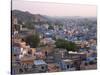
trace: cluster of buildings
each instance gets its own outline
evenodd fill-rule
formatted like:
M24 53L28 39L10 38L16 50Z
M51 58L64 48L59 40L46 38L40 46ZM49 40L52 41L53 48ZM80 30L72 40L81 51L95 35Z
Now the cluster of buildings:
M12 62L11 60L12 66L12 74L16 74L31 73L37 73L52 72L69 71L81 70L90 69L96 69L97 54L96 45L97 45L96 32L91 34L91 32L87 27L86 30L84 26L65 26L66 25L59 26L52 24L53 29L49 29L48 30L49 26L48 24L37 25L39 24L33 25L35 26L35 30L33 29L23 28L23 26L19 24L18 25L17 19L18 18L14 17L12 19L12 54ZM63 39L74 42L78 47L79 51L77 52L68 51L65 49L63 49L55 48L55 39ZM22 38L32 34L35 34L37 31L39 34L40 40L40 44L44 45L43 47L31 48L30 45L25 42ZM88 67L88 65L90 66L94 65L96 67Z

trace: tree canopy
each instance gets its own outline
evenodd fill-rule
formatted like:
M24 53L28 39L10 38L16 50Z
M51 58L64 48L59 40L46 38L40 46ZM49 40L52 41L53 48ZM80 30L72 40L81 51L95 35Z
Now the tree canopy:
M57 39L55 43L55 44L57 48L61 48L65 49L69 51L76 51L77 49L77 47L75 43L62 39Z
M54 29L54 27L50 25L49 25L48 29Z
M35 48L39 45L40 39L38 34L33 34L35 35L31 35L25 38L25 40L30 46Z

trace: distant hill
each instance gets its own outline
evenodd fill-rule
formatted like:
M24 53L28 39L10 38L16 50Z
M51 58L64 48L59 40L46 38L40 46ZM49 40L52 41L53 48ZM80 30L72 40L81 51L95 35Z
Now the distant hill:
M47 22L47 18L39 14L32 14L26 11L27 12L25 12L18 10L12 10L12 16L15 16L18 20L19 24L21 22L27 23L28 22Z
M29 22L31 23L34 22L40 23L39 22L51 24L52 23L59 24L63 22L64 20L60 17L51 17L46 15L34 14L29 13L31 12L26 11L26 12L18 10L12 10L12 16L18 17L17 18L19 23L22 22L26 23Z
M45 15L37 14L31 14L31 13L27 11L23 12L25 11L16 10L12 10L12 16L13 16L17 17L18 21L18 23L22 23L23 22L28 25L32 24L33 23L45 23L52 24L52 23L57 25L61 24L62 25L67 25L65 24L71 25L72 23L78 25L87 25L96 24L97 19L95 18L97 17L92 18L94 17L89 17L91 18L87 17L73 16L72 17L70 16L56 17L58 16L53 17Z

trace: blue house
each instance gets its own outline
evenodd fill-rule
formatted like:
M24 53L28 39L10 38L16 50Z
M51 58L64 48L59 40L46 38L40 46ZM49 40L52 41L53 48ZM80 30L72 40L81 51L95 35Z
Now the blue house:
M62 60L57 64L59 64L62 71L71 71L75 70L75 67L72 65L74 64L72 60L68 59L64 59L66 60Z

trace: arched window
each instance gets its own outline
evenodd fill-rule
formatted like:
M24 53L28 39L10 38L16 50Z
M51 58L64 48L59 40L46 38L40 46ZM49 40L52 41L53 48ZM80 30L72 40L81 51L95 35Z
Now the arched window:
M21 69L19 69L19 72L22 73L24 71Z

